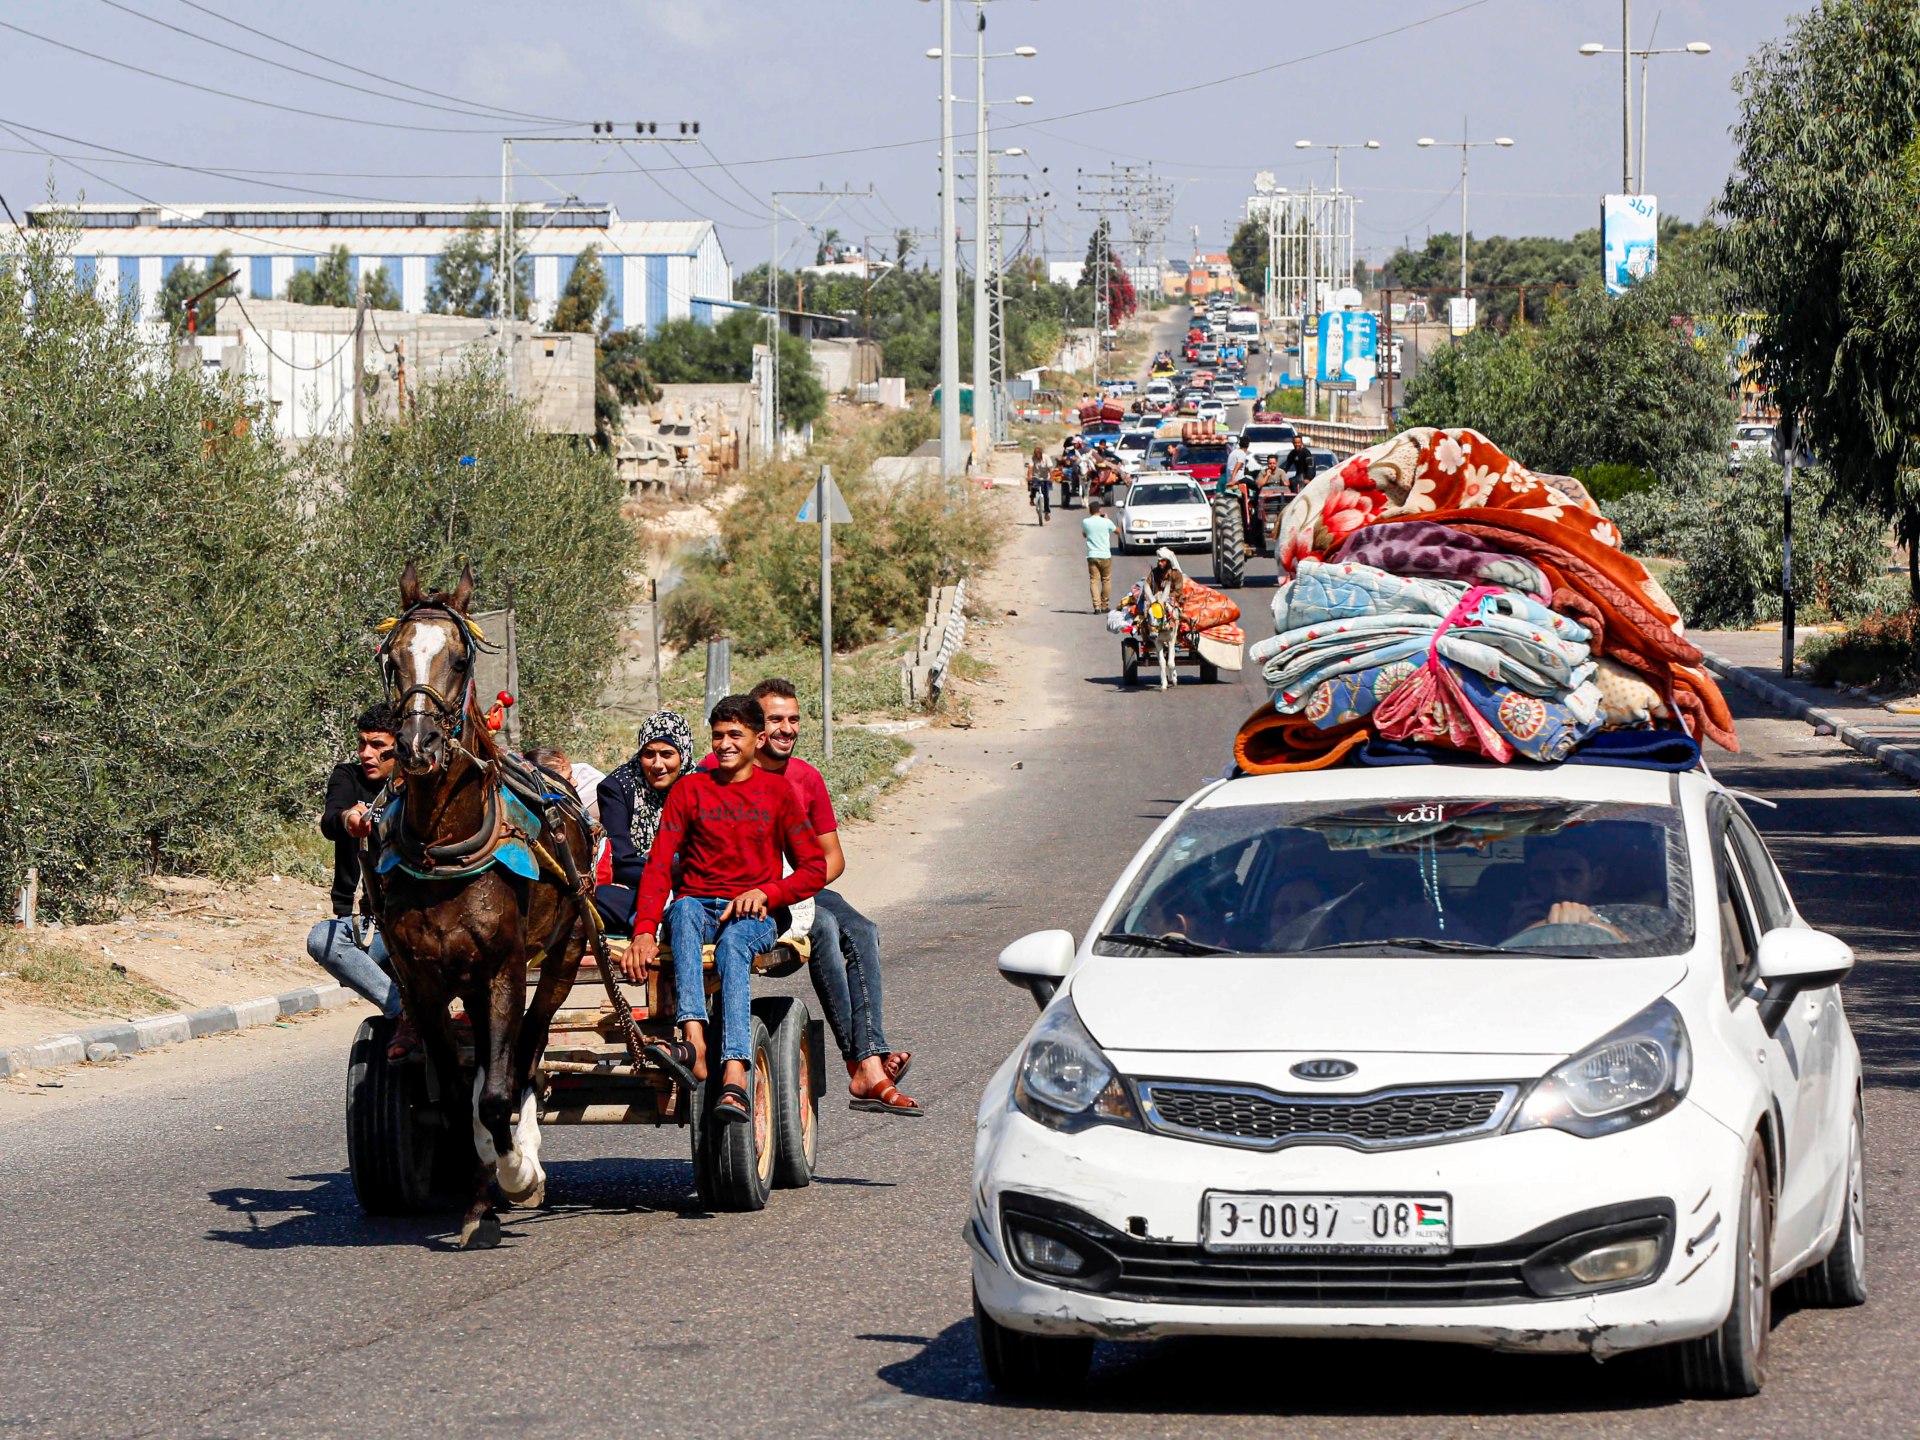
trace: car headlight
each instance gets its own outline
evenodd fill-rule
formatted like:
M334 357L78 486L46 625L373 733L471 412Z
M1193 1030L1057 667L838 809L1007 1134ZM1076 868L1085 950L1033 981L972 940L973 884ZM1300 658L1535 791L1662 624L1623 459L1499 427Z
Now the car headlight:
M1560 1065L1537 1082L1515 1113L1510 1131L1552 1127L1587 1139L1643 1124L1677 1107L1689 1087L1692 1064L1690 1042L1679 1010L1664 998Z
M1023 1114L1052 1129L1073 1133L1097 1124L1118 1124L1142 1129L1138 1110L1126 1085L1078 1019L1070 1001L1055 1007L1043 1018L1029 1042L1021 1062L1014 1089L1013 1103Z

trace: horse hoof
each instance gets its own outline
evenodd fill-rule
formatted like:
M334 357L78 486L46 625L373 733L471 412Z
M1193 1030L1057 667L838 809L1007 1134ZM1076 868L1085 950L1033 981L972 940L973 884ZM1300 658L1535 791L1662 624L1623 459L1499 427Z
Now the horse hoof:
M502 1239L502 1225L496 1213L489 1209L476 1219L470 1219L463 1226L461 1232L461 1249L489 1249L498 1247Z

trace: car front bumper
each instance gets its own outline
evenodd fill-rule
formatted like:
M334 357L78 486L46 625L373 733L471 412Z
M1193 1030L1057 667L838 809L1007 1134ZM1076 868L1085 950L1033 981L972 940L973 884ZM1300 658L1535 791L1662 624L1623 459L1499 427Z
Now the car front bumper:
M1182 1334L1445 1340L1515 1350L1609 1354L1710 1333L1726 1316L1732 1293L1737 1202L1747 1152L1737 1136L1689 1102L1638 1129L1590 1141L1545 1130L1368 1154L1330 1145L1301 1145L1266 1153L1105 1125L1070 1135L1049 1130L1008 1107L978 1132L972 1212L966 1226L976 1290L986 1311L1005 1327L1031 1333L1139 1340ZM1455 1221L1449 1274L1487 1281L1454 1287L1430 1272L1364 1260L1221 1256L1199 1246L1202 1195L1214 1189L1282 1193L1449 1194ZM1518 1255L1541 1255L1567 1234L1591 1234L1603 1221L1653 1225L1657 1212L1672 1216L1660 1265L1630 1288L1541 1296ZM1051 1208L1084 1217L1084 1231L1109 1242L1088 1251L1124 1257L1116 1274L1089 1282L1042 1278L1010 1256L1007 1217ZM1389 1277L1377 1290L1355 1285L1356 1265ZM1361 1298L1329 1301L1318 1274Z

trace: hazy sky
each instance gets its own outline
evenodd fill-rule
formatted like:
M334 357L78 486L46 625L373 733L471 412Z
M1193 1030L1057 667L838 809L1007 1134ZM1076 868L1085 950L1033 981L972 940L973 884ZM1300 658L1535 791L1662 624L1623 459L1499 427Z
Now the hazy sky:
M0 23L207 88L193 91L1 28L7 79L1 109L0 187L15 211L45 197L50 151L61 197L193 201L498 198L502 133L542 133L543 125L456 112L490 106L580 123L700 121L706 147L520 146L516 196L612 199L626 219L714 218L737 270L766 258L768 191L874 185L877 199L782 202L851 237L937 222L938 64L922 54L940 41L938 4L909 0L586 0L538 5L491 0L206 0L10 0ZM1294 150L1295 140L1381 141L1379 152L1348 152L1342 180L1359 198L1359 246L1378 260L1403 238L1457 228L1459 151L1416 149L1417 137L1512 136L1514 149L1472 153L1470 230L1564 235L1596 223L1598 195L1620 184L1620 60L1578 55L1582 41L1620 44L1619 0L1208 0L994 0L986 6L990 50L1037 46L1039 57L990 63L988 98L1035 97L1032 108L993 108L997 145L1022 145L1049 173L1028 191L1052 190L1046 240L1057 259L1078 256L1087 231L1074 194L1075 170L1149 162L1177 187L1169 252L1184 253L1196 224L1206 248L1217 248L1259 168L1288 186L1331 182L1330 156ZM1731 164L1732 80L1750 55L1807 6L1785 0L1638 0L1634 44L1678 45L1704 39L1714 53L1656 57L1650 70L1648 184L1665 210L1698 219ZM285 70L159 27L144 15L291 67ZM956 51L971 50L974 4L955 4ZM126 161L94 147L223 172L222 177ZM350 73L274 42L285 40L380 76ZM419 101L415 106L342 88L329 79ZM956 93L972 96L972 63L957 66ZM972 107L956 106L956 123L971 146ZM373 127L338 117L457 132Z

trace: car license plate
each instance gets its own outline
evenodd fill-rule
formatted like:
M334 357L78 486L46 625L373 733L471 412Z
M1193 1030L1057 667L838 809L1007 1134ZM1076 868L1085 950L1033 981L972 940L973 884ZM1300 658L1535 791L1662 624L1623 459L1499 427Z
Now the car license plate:
M1202 1243L1205 1250L1314 1254L1388 1254L1410 1252L1444 1253L1451 1250L1451 1198L1444 1195L1286 1194L1207 1191L1203 1199Z

